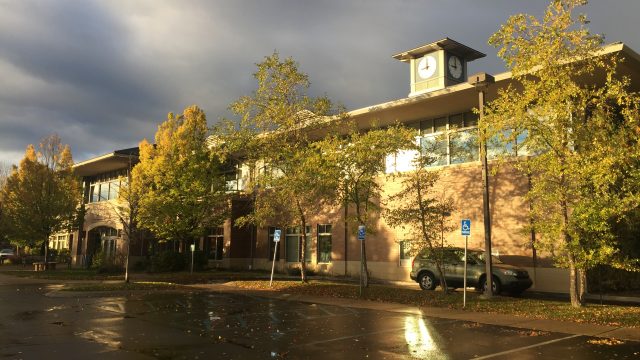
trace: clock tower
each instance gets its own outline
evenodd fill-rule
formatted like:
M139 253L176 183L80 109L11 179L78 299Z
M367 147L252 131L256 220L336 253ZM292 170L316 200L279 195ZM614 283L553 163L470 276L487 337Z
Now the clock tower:
M411 90L409 96L414 96L440 89L467 81L467 63L485 56L485 54L459 43L449 38L446 38L411 50L394 55L393 58L410 64L411 74L410 79L410 84Z

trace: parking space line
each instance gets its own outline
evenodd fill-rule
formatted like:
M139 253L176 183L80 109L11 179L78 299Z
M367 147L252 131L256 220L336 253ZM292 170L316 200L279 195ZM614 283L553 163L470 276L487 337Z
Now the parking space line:
M558 342L578 337L579 337L584 335L572 335L566 337L547 341L536 344L531 345L513 349L497 353L487 355L478 357L471 358L474 360L487 359L508 354L524 350L538 347Z

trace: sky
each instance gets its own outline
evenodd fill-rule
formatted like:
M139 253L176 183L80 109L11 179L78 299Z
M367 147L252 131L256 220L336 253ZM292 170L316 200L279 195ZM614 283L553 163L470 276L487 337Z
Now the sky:
M120 149L134 147L144 138L152 140L158 126L170 112L179 113L187 106L196 104L205 110L210 126L223 117L229 118L228 105L241 96L250 94L257 86L253 76L256 63L276 51L283 57L293 57L310 77L312 95L326 95L351 110L406 97L409 91L409 66L392 58L393 54L448 37L488 55L469 64L469 74L482 71L494 74L504 72L504 66L487 40L512 14L523 13L541 16L548 0L174 0L55 0L0 0L0 163L18 163L27 145L56 132L71 148L77 162ZM622 41L640 53L640 21L640 0L593 0L580 11L589 15L591 32L604 34L606 43Z

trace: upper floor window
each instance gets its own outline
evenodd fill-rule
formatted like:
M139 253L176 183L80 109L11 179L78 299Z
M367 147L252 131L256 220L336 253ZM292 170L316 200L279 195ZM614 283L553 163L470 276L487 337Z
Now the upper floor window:
M85 178L85 186L84 193L85 203L90 203L111 200L117 199L119 196L120 188L122 185L123 180L126 176L126 169L110 172L91 177Z

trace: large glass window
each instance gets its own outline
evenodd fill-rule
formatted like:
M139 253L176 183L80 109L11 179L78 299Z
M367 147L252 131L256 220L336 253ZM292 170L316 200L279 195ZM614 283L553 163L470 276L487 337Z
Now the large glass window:
M207 237L207 242L206 247L207 255L209 259L219 261L223 259L224 245L224 231L223 227L217 227L209 230L209 233Z
M120 178L126 177L127 169L101 174L97 176L85 178L85 186L89 187L85 192L88 196L84 199L88 202L97 202L101 201L114 200L118 198L121 184Z
M409 266L411 261L411 256L409 256L409 251L410 247L408 242L404 240L399 242L399 258L400 266Z
M318 252L317 263L327 263L331 262L332 238L332 225L328 224L318 224Z
M286 249L286 262L300 262L300 254L302 238L302 234L299 226L287 228L285 237ZM306 226L306 231L307 245L305 248L309 253L309 244L311 241L311 233L310 226ZM310 256L305 256L305 260L310 260Z
M120 183L119 179L114 181L111 181L109 184L109 197L108 197L110 200L117 199L119 195Z
M421 132L422 136L420 143L423 154L430 155L434 159L430 166L438 166L476 161L478 160L479 152L479 148L477 130L477 116L470 112L451 115L431 120L425 120L421 122Z
M90 202L98 202L99 200L99 191L98 189L99 187L100 186L95 184L90 186Z
M449 135L450 143L449 142L450 149L450 164L456 164L477 161L479 157L478 130L475 127L470 129L462 130L454 132Z
M448 160L447 157L447 134L441 134L439 135L431 135L425 136L420 139L421 149L422 147L423 154L428 155L433 158L431 165L432 166L446 165Z

